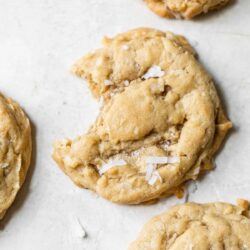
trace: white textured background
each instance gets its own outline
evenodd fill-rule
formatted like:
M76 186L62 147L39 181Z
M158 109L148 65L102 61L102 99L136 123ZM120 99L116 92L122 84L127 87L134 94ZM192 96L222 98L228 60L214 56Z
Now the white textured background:
M151 206L118 206L108 202L88 191L77 188L57 167L51 159L52 143L55 139L66 137L74 137L83 133L94 120L98 112L98 104L91 96L83 80L77 78L68 73L72 63L86 52L99 46L102 36L115 34L131 28L145 26L172 31L185 35L195 47L202 62L214 78L228 114L234 124L234 129L228 138L224 148L216 159L217 169L207 175L197 183L199 189L190 195L190 200L199 202L218 201L234 202L237 197L250 198L250 27L250 0L239 0L222 11L191 21L166 20L156 16L148 10L141 0L0 0L0 91L16 100L22 105L32 121L35 145L32 165L27 179L14 204L0 225L0 250L125 250L130 242L134 239L145 222L154 215L164 211L170 206L183 201L172 198ZM88 234L87 239L80 239L75 232L76 217L80 218Z

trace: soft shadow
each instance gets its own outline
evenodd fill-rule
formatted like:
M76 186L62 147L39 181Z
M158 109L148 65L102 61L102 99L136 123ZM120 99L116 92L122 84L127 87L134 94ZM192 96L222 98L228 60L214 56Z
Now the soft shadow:
M227 118L230 120L230 112L228 104L228 101L224 94L225 91L222 88L220 82L221 82L214 74L214 72L212 72L206 67L205 62L202 58L199 57L198 52L195 56L196 60L197 58L198 63L202 65L203 69L208 73L212 80L214 84L216 91L218 94L222 108ZM227 135L232 133L232 131L236 131L239 129L233 127Z
M33 122L30 120L31 127L32 131L32 150L31 163L25 180L15 199L15 200L11 206L7 211L4 217L0 222L0 230L4 230L7 225L10 221L14 215L23 205L29 194L29 189L32 177L34 173L36 162L37 149L36 144L36 127L35 127Z
M198 22L204 21L210 18L220 15L225 14L222 12L224 12L228 11L234 7L234 5L239 1L237 0L230 0L230 2L226 5L221 8L220 8L217 10L212 10L207 13L202 14L197 16L193 19L191 20L195 22L197 21Z
M232 122L233 126L228 132L225 137L219 148L214 156L216 157L223 149L227 140L229 140L232 135L238 133L239 129L240 129L239 127L234 125L234 120L233 122L230 118L230 112L228 106L228 99L227 102L223 90L217 79L213 77L214 82L219 98L221 102L222 109L223 109L225 113L227 118Z

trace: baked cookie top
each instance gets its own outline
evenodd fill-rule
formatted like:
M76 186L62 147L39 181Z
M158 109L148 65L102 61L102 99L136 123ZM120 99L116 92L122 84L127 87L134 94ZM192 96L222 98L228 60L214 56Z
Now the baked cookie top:
M11 99L7 98L0 94L0 219L2 219L4 215L7 210L11 205L15 199L16 195L24 181L28 168L30 164L31 152L31 131L30 124L28 119L18 104Z
M208 11L221 8L229 2L229 0L144 0L150 9L158 15L164 17L171 18L186 19L190 19L202 13L207 13Z
M114 202L132 204L141 203L172 194L187 180L196 178L201 171L212 168L212 157L220 145L231 124L225 116L215 89L212 80L196 60L193 49L184 38L168 32L164 33L153 29L140 28L119 35L112 39L104 38L104 47L85 56L76 63L73 68L74 73L86 79L93 94L98 98L102 98L104 102L97 120L85 135L81 136L74 140L65 140L55 143L53 158L68 176L79 186L93 190L105 198Z
M130 245L129 250L193 250L200 249L204 250L219 249L229 250L233 249L238 250L245 250L250 249L250 223L249 212L239 207L224 203L197 204L193 203L187 203L189 204L180 205L172 208L168 211L150 220L144 227L136 241L135 241Z

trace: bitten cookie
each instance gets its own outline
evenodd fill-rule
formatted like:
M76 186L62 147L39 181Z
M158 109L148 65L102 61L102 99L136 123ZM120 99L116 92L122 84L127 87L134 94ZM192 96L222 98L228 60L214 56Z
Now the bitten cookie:
M224 203L197 204L193 203L187 203L189 204L180 205L172 208L168 211L150 220L144 227L138 238L130 245L129 250L193 250L200 249L204 250L219 249L229 250L233 249L238 250L245 250L250 249L250 213L242 208Z
M96 121L86 134L73 140L65 140L57 142L54 147L53 157L64 172L79 186L93 190L103 197L116 203L137 204L173 194L186 181L190 179L196 179L200 172L213 168L212 157L220 145L231 124L225 116L211 78L200 65L195 58L193 49L183 37L151 29L141 28L118 35L114 39L105 38L103 48L87 55L78 61L73 68L74 73L86 79L93 94L104 102L99 115Z
M180 19L182 18L186 19L190 19L202 13L207 13L208 11L218 9L226 5L229 1L230 0L144 0L150 9L158 15L163 17L172 18L176 18Z
M28 168L29 168L31 156L31 130L30 123L28 119L18 104L10 99L0 95L0 219L2 219L6 212L13 202L19 190L25 179Z

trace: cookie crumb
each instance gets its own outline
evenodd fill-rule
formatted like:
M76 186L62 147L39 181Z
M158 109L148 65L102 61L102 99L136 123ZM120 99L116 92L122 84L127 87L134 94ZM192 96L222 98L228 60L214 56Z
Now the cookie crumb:
M237 205L245 210L248 210L249 208L249 204L250 206L249 201L242 199L237 199Z
M185 194L185 189L182 187L180 187L175 190L174 195L179 199L183 198Z
M77 217L76 216L76 221L75 226L76 224L75 229L76 234L79 238L83 238L82 239L87 237L87 234L79 218Z

